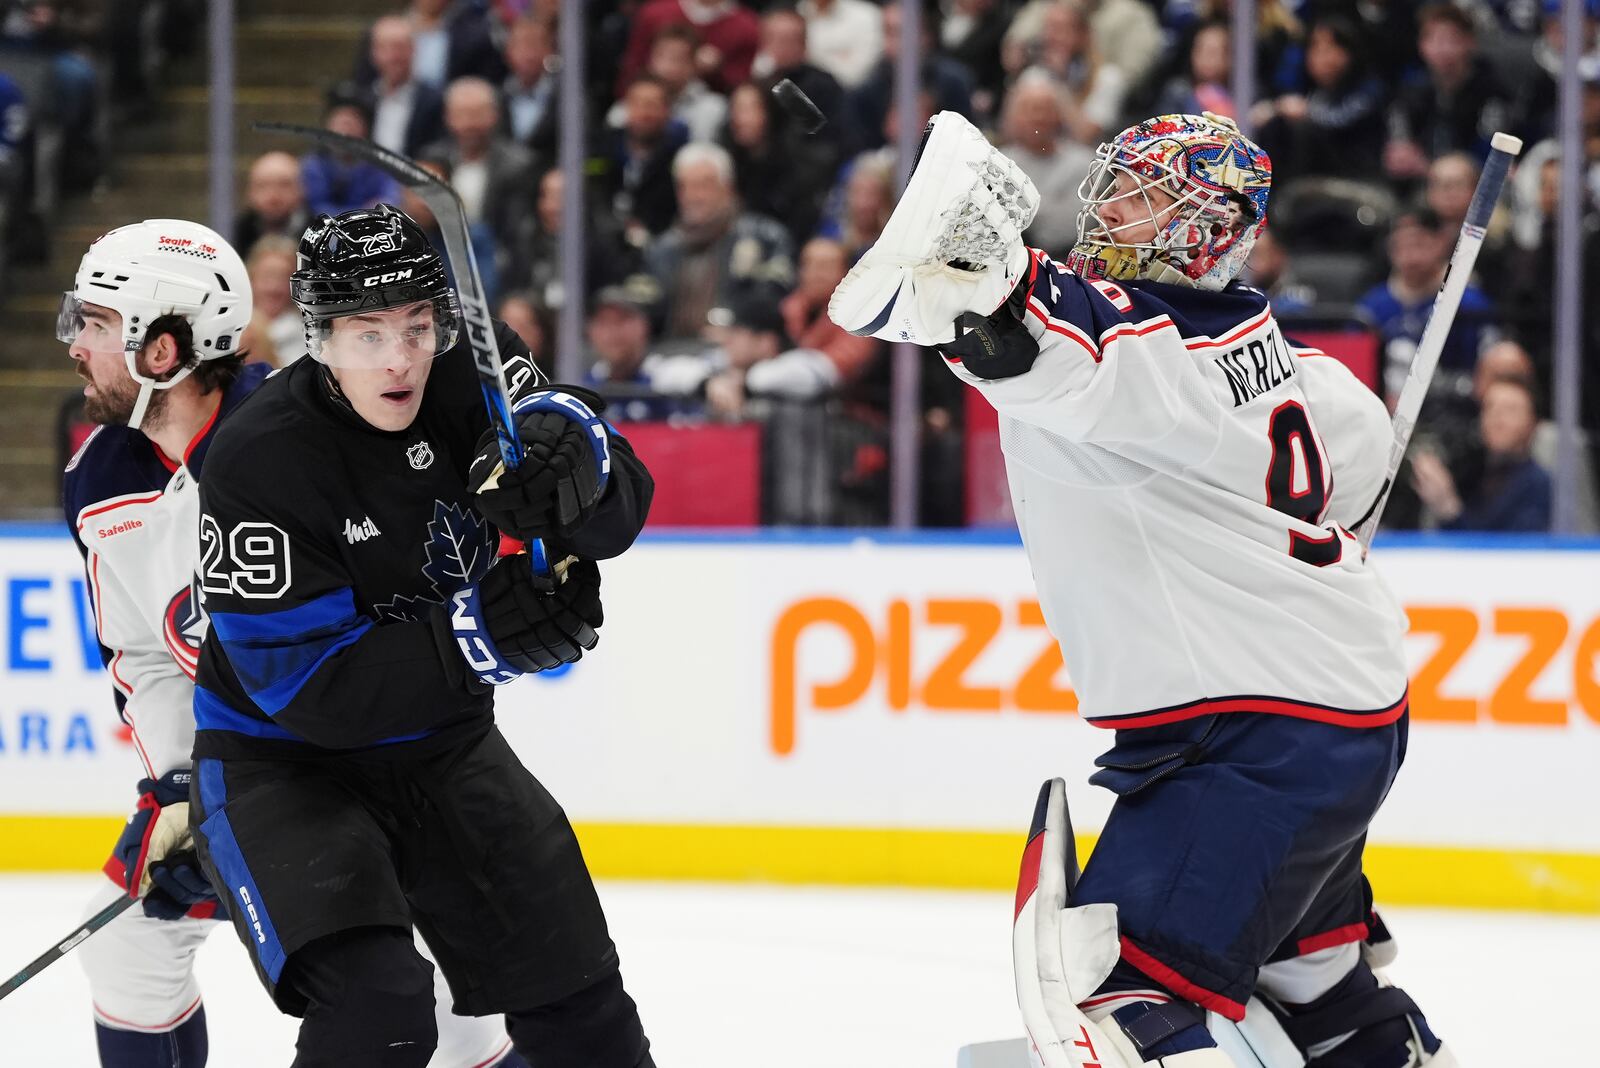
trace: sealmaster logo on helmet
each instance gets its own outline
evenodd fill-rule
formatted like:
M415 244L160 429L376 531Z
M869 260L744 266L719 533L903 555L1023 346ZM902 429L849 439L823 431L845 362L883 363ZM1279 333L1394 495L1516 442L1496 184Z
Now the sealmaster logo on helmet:
M1242 270L1255 239L1264 228L1272 165L1266 153L1241 133L1231 119L1208 112L1201 115L1161 115L1132 126L1097 149L1096 160L1078 193L1084 204L1079 216L1080 241L1067 258L1067 268L1087 278L1122 280L1147 279L1220 291ZM1109 226L1101 210L1113 202L1124 202L1122 225ZM1136 242L1124 236L1127 230L1155 222L1154 237ZM1150 194L1159 192L1171 200L1157 204Z

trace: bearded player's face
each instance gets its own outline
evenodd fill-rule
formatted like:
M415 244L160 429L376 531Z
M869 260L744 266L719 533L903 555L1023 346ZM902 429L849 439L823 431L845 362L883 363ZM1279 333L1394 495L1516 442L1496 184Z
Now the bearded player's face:
M122 318L119 312L98 305L84 304L81 325L68 351L76 365L76 372L84 381L84 414L95 424L125 425L131 417L140 388L128 373L123 353Z
M377 429L388 431L406 430L417 417L435 353L432 302L424 301L410 306L339 318L331 323L331 335L323 345L338 357L326 361L355 412Z

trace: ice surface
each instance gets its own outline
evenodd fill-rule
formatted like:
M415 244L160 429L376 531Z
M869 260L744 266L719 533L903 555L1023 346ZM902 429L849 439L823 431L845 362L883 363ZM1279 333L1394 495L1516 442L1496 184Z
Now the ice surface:
M601 890L624 970L663 1068L952 1068L959 1045L1021 1034L1012 998L1009 956L1010 894L606 882ZM1413 994L1467 1065L1593 1063L1592 966L1600 947L1600 917L1388 909L1384 915L1402 945L1393 976ZM260 988L230 927L220 927L198 956L215 1068L281 1068L291 1061L296 1021L276 1013ZM0 1063L7 1068L96 1065L86 979L70 957L0 1003ZM0 876L0 974L10 975L75 925L100 876Z

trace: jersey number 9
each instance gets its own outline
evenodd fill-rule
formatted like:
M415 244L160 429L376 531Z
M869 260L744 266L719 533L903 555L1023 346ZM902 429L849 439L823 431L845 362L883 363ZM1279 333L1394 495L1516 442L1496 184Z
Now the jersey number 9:
M1273 447L1266 483L1267 504L1272 508L1310 525L1318 525L1327 506L1331 482L1323 451L1304 408L1297 401L1287 401L1273 411L1269 420L1268 435ZM1324 537L1309 537L1291 530L1289 552L1292 557L1314 566L1325 566L1337 562L1342 556L1342 544L1337 532L1330 532Z

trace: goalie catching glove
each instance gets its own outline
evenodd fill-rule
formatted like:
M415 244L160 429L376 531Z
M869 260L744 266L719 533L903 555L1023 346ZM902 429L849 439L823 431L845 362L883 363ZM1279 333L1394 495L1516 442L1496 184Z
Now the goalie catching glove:
M177 919L187 914L193 906L218 900L197 861L189 828L189 785L193 774L187 769L170 771L158 779L144 779L139 782L140 797L135 812L126 825L114 849L114 857L123 865L123 882L131 897L142 898L145 914L160 919Z
M468 476L478 510L501 531L523 541L573 535L593 514L605 492L611 470L610 446L606 424L598 413L604 409L604 400L586 389L567 387L543 390L519 399L513 407L514 427L525 452L521 465L509 471L504 467L497 437L492 427L479 439Z
M522 674L549 670L577 660L598 643L597 628L603 624L599 568L593 561L573 561L567 566L565 580L548 592L538 589L526 553L498 559L481 581L461 588L433 616L435 639L447 664L466 662L465 686L480 693L482 687L508 683Z

